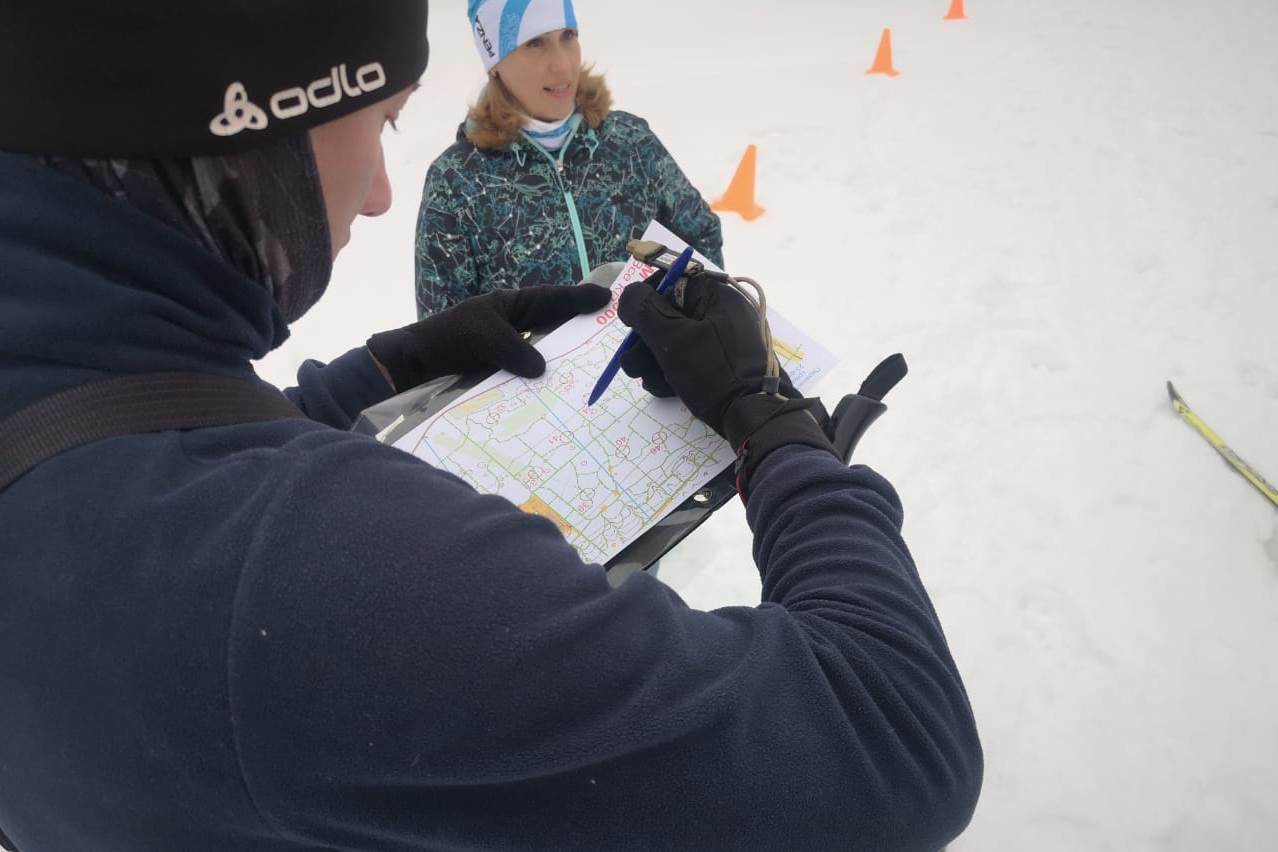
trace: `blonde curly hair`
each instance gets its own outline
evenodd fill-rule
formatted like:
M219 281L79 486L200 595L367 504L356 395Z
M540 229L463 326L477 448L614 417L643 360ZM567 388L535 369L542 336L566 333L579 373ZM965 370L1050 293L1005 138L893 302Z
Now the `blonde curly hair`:
M481 150L504 150L514 142L528 117L508 88L498 77L492 76L468 113L467 138ZM582 65L576 97L576 108L587 125L596 130L612 108L612 97L603 75L594 73L593 66Z

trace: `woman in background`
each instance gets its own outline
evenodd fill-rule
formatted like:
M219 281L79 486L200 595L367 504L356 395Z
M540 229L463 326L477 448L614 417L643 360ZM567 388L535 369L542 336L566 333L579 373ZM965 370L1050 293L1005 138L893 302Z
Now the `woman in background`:
M468 12L475 40L489 79L453 144L432 164L426 179L416 235L416 294L419 318L489 290L582 281L595 265L625 259L627 241L640 237L653 218L722 266L722 238L719 220L642 118L611 108L611 96L603 77L582 65L577 23L571 0L470 0Z

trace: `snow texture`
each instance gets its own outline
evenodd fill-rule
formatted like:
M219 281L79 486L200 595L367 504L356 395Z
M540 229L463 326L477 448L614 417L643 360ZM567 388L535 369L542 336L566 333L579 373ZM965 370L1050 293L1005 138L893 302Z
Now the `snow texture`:
M645 117L708 199L723 191L747 143L759 145L759 201L769 212L753 224L725 215L725 253L729 270L759 278L778 307L842 359L822 388L830 406L884 355L902 350L913 368L857 454L898 486L907 509L906 533L968 685L988 757L983 801L956 850L1255 850L1273 847L1278 821L1278 512L1171 412L1163 384L1169 377L1199 414L1270 481L1278 473L1278 5L1271 0L1204 3L1185 0L968 0L966 21L942 21L950 0L800 0L786 4L753 0L651 0L641 5L578 1L584 50L610 78L619 107ZM449 143L483 75L459 2L433 4L431 67L386 149L398 206L383 219L359 224L325 301L297 326L292 341L259 365L265 378L286 385L304 357L332 358L376 331L413 320L413 229L425 168ZM698 608L757 602L759 589L742 511L730 506L662 562L662 577ZM884 26L892 26L898 78L865 77Z

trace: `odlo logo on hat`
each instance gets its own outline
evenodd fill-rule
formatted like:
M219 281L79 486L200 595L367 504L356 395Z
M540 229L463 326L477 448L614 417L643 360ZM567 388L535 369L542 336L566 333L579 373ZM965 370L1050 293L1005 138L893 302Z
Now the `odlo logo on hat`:
M381 63L373 62L356 69L354 84L349 78L346 64L333 67L329 76L317 79L304 88L299 86L281 90L270 97L269 104L271 113L279 120L285 120L305 114L312 108L321 109L335 105L347 97L353 98L384 88L388 79ZM212 119L208 128L213 134L222 137L233 136L246 129L263 130L268 126L269 120L264 110L249 99L246 88L242 82L234 82L225 90L223 111Z

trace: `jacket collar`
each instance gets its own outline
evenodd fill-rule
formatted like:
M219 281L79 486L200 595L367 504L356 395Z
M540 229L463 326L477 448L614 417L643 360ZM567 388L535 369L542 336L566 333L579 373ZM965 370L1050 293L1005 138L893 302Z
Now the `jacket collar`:
M574 136L567 141L563 149L565 159L570 148L585 148L588 157L592 158L601 141L597 130L588 126L583 118ZM522 168L528 163L528 153L535 151L535 143L521 135L504 151L495 151L485 152L498 156L511 155L515 160L517 165ZM458 127L457 141L474 146L468 139L467 132L472 125L472 120L468 119Z
M0 418L34 400L67 387L113 374L182 370L238 375L252 374L251 362L285 341L289 330L269 293L176 230L81 182L45 168L29 158L0 153Z

